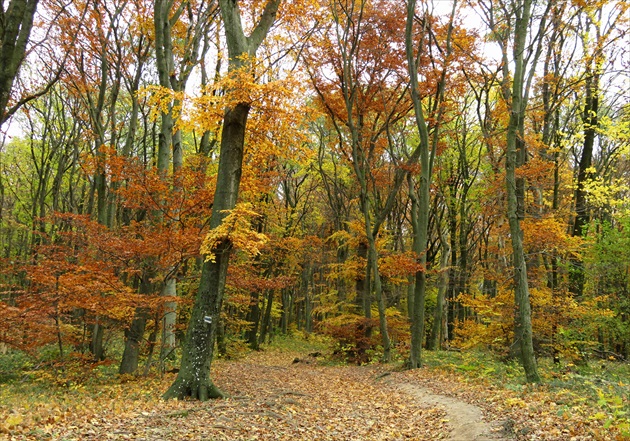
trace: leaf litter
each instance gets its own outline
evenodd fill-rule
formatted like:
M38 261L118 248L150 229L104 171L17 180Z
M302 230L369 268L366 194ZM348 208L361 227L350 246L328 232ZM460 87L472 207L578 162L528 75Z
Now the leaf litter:
M165 400L158 398L174 379L173 373L159 378L122 378L115 383L50 390L42 396L25 398L0 391L0 439L14 441L29 440L151 440L209 440L213 441L264 440L321 440L325 441L422 440L482 441L487 440L603 440L622 439L596 430L599 422L586 418L579 420L559 417L554 408L545 411L551 397L543 392L518 393L480 382L473 382L447 371L426 368L402 372L390 372L392 365L332 366L313 363L294 363L295 352L270 349L236 361L217 360L213 366L213 380L230 398L205 402Z

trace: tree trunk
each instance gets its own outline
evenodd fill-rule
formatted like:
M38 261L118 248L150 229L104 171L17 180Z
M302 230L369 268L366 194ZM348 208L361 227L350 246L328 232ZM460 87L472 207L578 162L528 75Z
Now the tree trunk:
M160 359L163 361L168 354L172 352L176 345L176 341L174 329L175 328L177 313L176 314L177 303L173 301L169 301L163 303L162 326L162 337ZM173 297L177 296L176 280L174 276L168 278L165 282L161 295L164 297Z
M144 307L138 307L135 311L134 317L129 329L125 331L125 346L119 369L119 374L131 374L135 373L138 367L139 363L140 346L143 340L146 325L149 315L148 309ZM151 275L144 274L140 283L139 293L146 295L150 293L152 288L151 279Z
M526 105L524 97L524 60L531 6L531 0L524 0L518 9L516 23L514 31L514 60L515 68L511 93L510 118L508 124L506 154L506 184L508 208L508 216L513 253L514 284L516 311L515 342L520 348L520 357L528 382L540 382L533 346L531 309L525 255L523 245L523 234L520 223L516 176L515 169L519 166L518 159L518 152L519 140L523 143L523 122Z
M8 119L7 106L10 100L14 82L25 55L32 27L38 0L10 0L5 11L5 2L0 3L0 10L2 14L2 21L0 25L0 126Z
M147 321L148 311L144 308L137 308L135 314L134 318L129 329L125 331L125 346L119 370L119 374L132 374L136 372L139 362L139 358L140 346L142 342Z
M188 396L202 401L212 398L217 398L223 395L214 385L210 378L210 367L212 360L217 325L219 320L231 247L229 243L220 243L214 251L216 257L215 261L206 260L203 265L200 284L192 311L185 342L180 370L174 383L165 394L165 398L181 398ZM227 110L225 115L218 175L210 228L216 228L227 214L223 211L231 209L235 206L241 176L245 130L249 107L245 104L238 104L235 108Z
M424 322L426 290L426 253L428 221L428 188L424 191L419 191L420 195L420 201L416 194L416 190L412 187L410 190L410 195L412 202L411 215L412 219L413 241L413 249L417 256L418 263L424 267L415 273L415 278L412 323L411 328L411 345L409 363L409 368L418 368L422 366L422 348L424 333ZM420 210L419 204L425 203L424 209Z
M448 239L444 231L441 235L441 242L442 246L440 268L441 273L440 276L433 324L430 338L427 342L427 350L437 350L441 348L445 338L443 331L444 327L445 298L448 285L449 275L448 263L450 255L450 248Z
M258 341L257 337L260 320L260 299L259 301L260 294L257 290L250 293L250 305L249 310L247 314L246 319L251 324L250 328L246 331L246 339L251 349L258 350Z
M288 327L290 318L291 304L291 291L287 287L282 290L282 313L280 323L281 332L284 336L288 334Z
M219 322L231 247L230 243L225 241L218 244L213 251L216 257L214 261L206 260L203 265L200 284L192 311L186 337L180 370L175 381L164 394L165 398L182 398L188 396L201 400L224 396L210 379L210 371L217 328ZM221 141L217 181L210 224L210 228L217 228L222 222L227 210L233 209L236 204L242 171L243 155L246 127L250 107L249 103L239 103L225 111ZM274 21L280 0L269 0L264 9L261 18L249 37L244 36L237 2L230 0L219 0L220 9L225 28L228 50L230 71L245 67L243 55L254 56Z
M371 318L371 302L369 290L369 272L364 272L358 271L355 283L355 292L356 298L355 300L358 307L362 310L365 317L367 318ZM364 240L358 243L357 252L357 257L367 262L368 246Z
M263 318L262 323L260 334L258 341L258 345L263 344L267 336L271 334L271 316L274 294L274 290L269 290L267 298L266 306L265 311Z
M105 359L105 353L103 343L104 326L98 321L100 317L97 317L97 321L93 326L92 330L90 346L90 352L93 354L94 360L101 361Z
M598 120L599 84L599 75L589 68L586 73L585 100L582 119L584 139L582 152L579 163L575 194L575 218L572 233L574 237L581 237L585 234L585 230L590 218L587 203L587 194L585 188L586 182L592 178L591 166ZM571 260L569 276L569 291L578 299L582 297L585 282L584 265L581 259L577 258Z
M203 401L212 398L219 398L225 395L216 387L210 378L210 369L222 302L222 297L228 265L229 253L229 245L225 243L215 249L215 262L207 261L203 264L200 284L193 308L185 341L180 370L175 381L165 393L163 398L180 398L189 397Z
M436 154L440 124L443 112L441 105L444 99L444 92L446 85L446 66L442 71L435 98L434 113L435 125L431 144L429 140L429 130L425 117L419 91L417 63L417 59L414 53L413 32L414 22L416 15L416 0L408 0L405 34L405 48L409 78L410 91L419 138L417 150L421 170L417 194L411 179L409 191L412 203L413 248L421 268L416 274L416 282L414 290L413 312L411 328L411 346L408 364L409 368L419 368L422 364L422 343L424 335L424 315L426 291L426 273L429 221L431 208L430 201L430 190L432 179L434 158ZM452 51L451 41L457 1L453 1L446 40L446 58L448 59Z
M388 331L385 301L382 288L382 284L380 274L378 267L378 253L377 253L375 240L370 231L368 239L369 252L370 256L369 261L372 270L374 283L374 289L379 315L379 329L381 336L381 342L383 349L382 361L387 362L391 361L391 342Z

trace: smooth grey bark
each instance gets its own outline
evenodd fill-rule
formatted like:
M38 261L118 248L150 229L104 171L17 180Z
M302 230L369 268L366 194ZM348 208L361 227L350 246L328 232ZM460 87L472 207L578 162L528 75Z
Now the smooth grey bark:
M164 398L176 398L191 397L202 401L212 398L222 397L223 393L215 386L210 377L210 371L222 304L231 247L229 242L225 241L218 244L213 251L216 257L214 261L207 260L203 263L200 284L195 300L186 336L180 370L176 379L169 389L164 393ZM227 210L234 208L238 196L242 167L246 125L250 108L249 103L241 103L225 110L221 140L217 181L210 226L212 229L218 227L222 222ZM236 0L220 0L219 3L227 41L230 71L247 67L241 55L255 56L257 50L272 26L281 0L269 0L258 23L249 37L244 34L239 9Z
M177 303L173 301L164 302L162 316L161 315L162 328L161 339L162 339L160 359L163 361L176 346L175 329L177 314ZM163 289L160 294L165 297L173 298L177 296L177 279L174 277L168 277L164 283Z
M4 1L0 2L0 126L5 122L8 116L6 110L10 100L14 82L20 67L24 59L37 6L39 0L11 0L5 9Z
M177 21L183 10L184 1L171 18L172 1L156 0L154 7L154 17L156 62L158 73L159 82L162 87L171 88L175 91L179 91L180 85L175 72L171 28ZM171 148L173 159L173 172L174 176L180 171L182 162L181 133L178 129L174 134L173 106L180 103L176 102L168 106L168 111L161 113L160 129L158 137L157 170L162 179L166 179L167 172L171 161ZM163 311L161 319L162 333L160 360L162 364L166 356L176 346L174 329L176 320L177 303L173 301L163 303ZM160 293L161 297L177 297L176 266L169 271L173 276L166 276Z
M132 374L137 371L139 363L139 358L140 346L143 340L144 333L148 316L148 311L144 308L136 308L134 318L129 328L125 332L125 345L119 369L119 374Z
M128 329L125 330L125 344L119 368L119 374L132 374L137 371L139 364L140 347L143 340L147 322L149 318L149 309L140 305L134 312L134 317ZM154 274L151 270L144 270L142 275L134 278L134 287L141 294L147 295L151 294L153 287L151 280Z

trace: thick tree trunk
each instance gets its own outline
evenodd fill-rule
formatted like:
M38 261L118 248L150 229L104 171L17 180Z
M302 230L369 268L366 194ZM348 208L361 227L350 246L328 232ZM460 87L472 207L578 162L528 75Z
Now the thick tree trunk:
M136 372L138 368L139 362L140 347L142 343L148 316L148 311L144 308L137 308L135 314L134 318L129 329L125 333L125 346L119 370L119 374L132 374Z
M39 0L10 0L5 10L5 2L0 3L0 9L3 18L0 24L0 127L9 116L7 112L7 106L10 100L14 82L25 55L37 5Z
M201 280L188 328L180 370L177 379L165 394L166 398L181 398L188 396L201 400L218 397L222 395L210 380L209 369L211 364L216 333L216 327L219 320L231 247L229 243L223 243L214 251L217 256L215 261L205 261L202 268ZM220 225L228 210L235 206L241 177L245 131L249 108L247 104L239 104L235 108L227 110L225 115L218 176L211 220L211 229Z
M223 396L210 379L210 369L225 287L231 244L225 241L217 245L213 251L216 257L214 261L206 260L203 265L200 284L192 311L186 337L180 370L175 381L163 396L166 398L182 398L188 396L201 400ZM249 103L239 103L225 111L221 141L217 181L210 224L210 228L217 228L227 214L226 211L234 208L238 196L242 169L246 125L250 107ZM230 71L244 67L243 55L254 56L274 21L280 0L269 0L264 9L261 18L249 37L244 36L237 2L230 0L219 0L221 14L225 27L228 50Z
M143 340L146 325L149 315L149 311L144 307L138 307L135 312L134 317L129 329L125 331L125 346L119 369L119 374L131 374L136 372L139 364L140 346ZM144 274L140 283L139 292L146 295L150 293L152 288L151 277L149 274Z
M175 381L163 396L167 398L180 398L189 397L203 401L212 398L219 398L225 395L216 387L210 378L210 368L213 356L214 344L217 332L217 326L219 322L223 290L227 273L229 254L229 244L225 244L215 251L216 258L214 262L208 260L203 264L200 284L192 312L184 346L180 370Z

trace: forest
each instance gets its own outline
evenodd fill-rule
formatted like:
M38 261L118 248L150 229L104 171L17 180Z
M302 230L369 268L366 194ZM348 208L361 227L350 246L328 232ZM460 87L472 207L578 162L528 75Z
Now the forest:
M288 351L300 370L322 363L381 370L393 365L412 376L433 365L451 366L450 375L491 377L508 368L521 394L536 393L553 383L586 382L596 410L584 415L575 432L542 436L509 428L524 439L627 439L630 426L630 4L622 0L74 0L9 0L0 4L0 385L41 382L66 390L98 381L149 389L164 407L233 396L241 372L226 362L247 357L283 356L278 346L309 342L311 355ZM17 396L0 395L0 434L37 424L17 411ZM344 435L325 437L306 432L285 439L356 439ZM612 375L593 384L585 372L596 367ZM504 400L515 408L533 405L520 395ZM373 439L439 439L434 435L415 435ZM178 417L199 408L168 407ZM567 428L576 422L558 410ZM228 430L216 439L259 439L231 437Z

